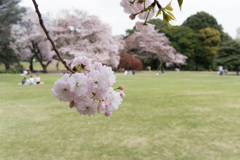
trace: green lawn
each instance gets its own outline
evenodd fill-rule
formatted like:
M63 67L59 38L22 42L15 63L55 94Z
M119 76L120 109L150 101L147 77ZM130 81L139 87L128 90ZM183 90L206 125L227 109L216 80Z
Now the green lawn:
M240 160L240 76L225 76L219 77L214 74L210 74L206 72L169 72L165 75L156 76L154 72L149 73L148 72L137 73L135 76L125 76L122 74L117 74L117 82L115 86L123 84L125 88L126 97L118 110L113 112L113 117L105 118L102 114L97 114L90 118L86 116L80 116L75 109L69 109L68 103L61 103L51 95L51 89L55 80L61 77L61 75L41 74L41 79L46 84L39 86L18 86L17 84L23 78L19 75L9 75L5 74L0 76L0 160L12 160L20 159L33 160L37 159L42 160L90 160L95 160L99 159L110 160L136 160L140 159L151 160L173 160L177 159L192 160Z

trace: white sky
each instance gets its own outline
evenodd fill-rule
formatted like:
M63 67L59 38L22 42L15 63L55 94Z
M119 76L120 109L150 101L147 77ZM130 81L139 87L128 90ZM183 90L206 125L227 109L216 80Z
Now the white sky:
M123 9L120 5L120 0L37 0L38 5L39 3L39 8L42 13L52 12L56 12L60 11L64 9L72 9L74 8L86 11L90 14L98 16L103 22L107 23L112 27L112 31L113 35L121 34L125 34L125 30L133 28L134 25L137 20L132 21L128 17L129 15L124 13ZM204 11L210 14L216 18L219 24L223 26L225 32L234 38L236 37L236 30L240 25L240 0L184 0L183 4L182 11L179 11L177 4L177 0L172 0L173 12L177 20L171 23L174 25L181 25L186 18L200 11ZM21 5L27 7L33 8L32 0L22 0ZM159 0L162 5L164 6L170 1L168 0Z

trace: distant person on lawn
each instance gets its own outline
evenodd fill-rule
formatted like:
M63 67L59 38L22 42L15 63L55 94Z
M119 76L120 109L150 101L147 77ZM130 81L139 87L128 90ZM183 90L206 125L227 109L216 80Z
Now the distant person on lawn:
M222 76L223 74L223 68L221 64L218 69L219 71L219 75Z
M23 84L21 85L26 85L27 80L26 77L24 77L21 83Z
M29 79L29 84L31 85L35 85L34 79L31 75Z
M36 74L35 79L36 84L39 85L40 85L40 78L38 74Z

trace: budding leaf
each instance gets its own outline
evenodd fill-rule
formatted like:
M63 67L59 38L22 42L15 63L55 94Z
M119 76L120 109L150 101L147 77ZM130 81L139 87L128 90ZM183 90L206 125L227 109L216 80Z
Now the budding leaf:
M176 19L174 15L170 12L167 12L168 16L170 16L170 20L175 20Z
M161 9L159 9L156 15L156 17L160 15L161 13Z
M163 20L164 20L169 24L170 21L175 20L175 17L172 13L165 10L162 10L163 14Z
M171 4L172 1L168 2L170 3L164 8L169 11L173 11L173 7L172 9Z
M163 14L163 20L167 22L168 23L169 23L169 19L166 14L164 10L162 10Z
M184 0L178 0L178 2L180 10L181 10L182 5L183 1Z

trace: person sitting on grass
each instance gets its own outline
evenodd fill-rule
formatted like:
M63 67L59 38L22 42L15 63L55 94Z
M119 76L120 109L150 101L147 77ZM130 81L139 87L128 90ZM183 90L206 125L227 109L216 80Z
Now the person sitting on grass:
M26 81L27 81L26 77L24 77L21 83L23 84L21 85L26 85Z
M29 79L29 84L31 85L35 85L34 79L31 75Z
M36 74L35 79L36 84L39 85L40 85L40 78L38 74Z

